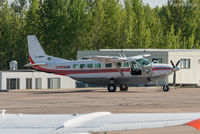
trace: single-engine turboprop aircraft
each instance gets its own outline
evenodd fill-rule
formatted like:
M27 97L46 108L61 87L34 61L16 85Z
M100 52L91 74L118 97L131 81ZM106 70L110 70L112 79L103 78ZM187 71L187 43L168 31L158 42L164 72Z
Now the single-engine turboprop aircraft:
M87 83L107 85L108 92L116 92L116 86L119 85L121 91L128 91L128 84L145 84L160 79L164 80L170 75L174 72L173 83L175 86L176 82L176 73L179 69L178 65L180 62L179 60L176 65L171 61L171 65L165 64L155 64L150 62L146 57L151 56L148 54L140 55L131 57L127 57L123 54L120 54L120 57L114 56L89 56L82 60L72 61L47 55L45 53L35 35L30 35L26 38L28 38L28 43L29 59L30 63L26 64L26 66L30 66L37 70L55 74L68 76L73 79ZM163 91L167 92L170 90L166 81L164 86L163 84Z

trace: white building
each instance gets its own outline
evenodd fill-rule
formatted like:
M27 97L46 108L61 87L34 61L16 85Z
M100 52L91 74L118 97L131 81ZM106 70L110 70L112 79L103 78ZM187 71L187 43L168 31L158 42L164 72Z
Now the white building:
M65 76L57 75L48 73L40 72L32 70L18 70L14 71L0 71L0 90L5 90L24 89L63 89L74 88L76 87L75 80Z

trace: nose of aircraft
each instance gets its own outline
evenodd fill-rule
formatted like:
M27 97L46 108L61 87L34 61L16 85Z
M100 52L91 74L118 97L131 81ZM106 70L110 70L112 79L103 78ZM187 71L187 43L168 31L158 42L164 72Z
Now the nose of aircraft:
M180 68L176 66L174 69L174 71L179 71L180 69Z

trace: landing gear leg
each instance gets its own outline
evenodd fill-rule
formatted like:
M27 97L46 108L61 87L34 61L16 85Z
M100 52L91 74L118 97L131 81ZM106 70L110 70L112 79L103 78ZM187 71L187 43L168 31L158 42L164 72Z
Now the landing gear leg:
M124 84L125 85L120 85L120 90L121 92L125 92L128 91L128 86Z
M111 92L115 92L116 90L116 86L113 84L111 84L107 86L108 91Z

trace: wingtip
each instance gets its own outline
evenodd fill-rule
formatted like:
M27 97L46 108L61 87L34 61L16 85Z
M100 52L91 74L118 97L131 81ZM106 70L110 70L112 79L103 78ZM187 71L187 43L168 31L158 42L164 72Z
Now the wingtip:
M200 119L195 119L197 120L194 120L188 123L185 124L193 127L200 131Z

